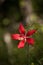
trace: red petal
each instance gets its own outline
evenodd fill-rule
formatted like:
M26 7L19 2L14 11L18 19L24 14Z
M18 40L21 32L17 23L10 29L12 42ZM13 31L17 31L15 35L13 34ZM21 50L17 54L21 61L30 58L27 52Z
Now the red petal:
M19 42L21 43L18 44L18 48L23 48L25 44L25 41L23 40Z
M15 40L20 40L21 36L20 38L20 34L13 34L12 33L11 38Z
M34 45L34 39L32 38L27 38L27 40L25 40L29 43L27 44Z
M20 24L19 28L19 32L23 34L25 33L25 30L22 24Z
M27 32L27 36L29 36L35 33L37 31L35 30L30 30Z

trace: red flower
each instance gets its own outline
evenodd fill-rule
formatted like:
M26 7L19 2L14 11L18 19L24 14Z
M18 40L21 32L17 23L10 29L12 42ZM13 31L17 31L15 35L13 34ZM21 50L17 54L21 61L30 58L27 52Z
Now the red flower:
M19 29L20 34L13 34L11 35L12 39L17 40L21 40L18 45L18 48L23 48L25 44L25 42L28 42L28 44L33 45L34 44L34 40L35 39L28 37L32 35L37 31L35 30L29 30L26 34L26 32L22 24L20 24Z

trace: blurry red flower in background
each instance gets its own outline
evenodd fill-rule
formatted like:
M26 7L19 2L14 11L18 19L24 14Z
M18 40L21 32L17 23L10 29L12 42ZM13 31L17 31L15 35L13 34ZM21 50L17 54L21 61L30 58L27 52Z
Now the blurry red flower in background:
M26 34L26 31L22 24L20 24L19 29L20 34L13 34L11 35L12 39L16 40L20 40L19 45L18 43L18 48L23 48L25 44L25 42L28 42L28 44L33 45L34 44L34 40L35 39L28 37L32 35L37 31L35 30L29 30Z

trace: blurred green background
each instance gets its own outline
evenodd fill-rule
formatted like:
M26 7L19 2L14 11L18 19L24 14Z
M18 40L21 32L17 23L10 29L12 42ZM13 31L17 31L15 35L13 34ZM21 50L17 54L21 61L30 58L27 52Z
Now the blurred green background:
M0 65L43 65L43 0L0 0ZM27 43L24 48L20 49L17 48L17 46L19 42L20 41L14 40L11 39L11 34L15 33L19 33L18 28L20 23L22 23L27 31L31 29L37 29L37 32L32 36L35 40L35 42L34 46L30 46L28 50L27 49L28 45L27 47ZM29 56L30 57L27 57L27 53Z

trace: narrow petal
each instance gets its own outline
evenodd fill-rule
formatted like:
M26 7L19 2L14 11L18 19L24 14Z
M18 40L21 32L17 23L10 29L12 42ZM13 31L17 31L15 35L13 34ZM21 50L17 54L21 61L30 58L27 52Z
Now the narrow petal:
M23 48L25 44L25 41L23 40L19 42L21 43L18 44L18 48Z
M36 31L37 30L30 30L27 32L27 36L33 35Z
M19 32L23 34L25 33L25 29L21 23L19 27Z
M20 40L21 37L20 34L13 34L12 33L11 38L15 40Z
M27 44L34 45L34 39L32 38L27 38L27 40L25 40L29 43Z

